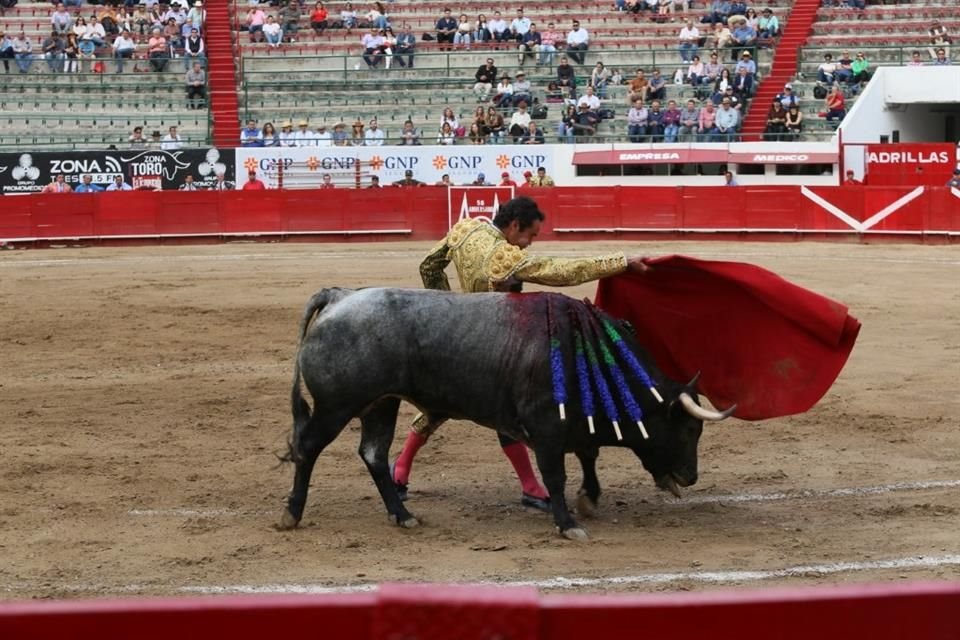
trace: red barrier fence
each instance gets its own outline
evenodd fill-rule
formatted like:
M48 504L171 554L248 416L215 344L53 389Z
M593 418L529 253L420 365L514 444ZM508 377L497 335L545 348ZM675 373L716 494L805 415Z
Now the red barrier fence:
M0 216L0 239L17 242L53 241L67 239L103 241L130 239L156 241L196 237L217 239L241 236L286 237L304 235L335 240L436 239L448 229L448 217L459 215L458 203L449 204L445 187L347 190L195 192L130 192L83 194L46 194L3 198ZM669 232L867 236L873 234L950 238L960 236L960 190L941 187L756 187L591 187L524 188L520 191L536 198L548 216L543 239L604 232L627 236Z
M262 639L285 636L334 638L341 640L587 640L593 638L678 638L811 640L892 639L954 640L960 632L960 583L921 583L902 585L856 585L794 589L606 596L560 595L541 596L534 588L442 585L383 585L377 592L319 596L234 597L7 604L0 607L0 638L48 638L52 637L166 639L175 637L200 638Z

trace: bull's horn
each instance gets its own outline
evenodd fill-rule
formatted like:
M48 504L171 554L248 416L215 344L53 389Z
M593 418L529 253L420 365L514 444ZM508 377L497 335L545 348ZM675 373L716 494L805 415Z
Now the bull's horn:
M680 402L688 414L699 419L707 421L721 421L726 419L731 416L736 409L737 405L735 404L722 412L719 412L703 408L686 392L682 392L679 396Z
M694 377L684 387L690 389L695 389L698 381L701 375L701 371L697 371Z

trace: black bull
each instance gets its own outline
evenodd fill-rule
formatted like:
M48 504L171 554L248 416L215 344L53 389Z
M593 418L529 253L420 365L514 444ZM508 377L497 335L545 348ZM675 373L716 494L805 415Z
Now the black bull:
M625 419L620 426L623 440L617 438L610 420L598 417L591 435L578 393L569 393L563 421L552 391L551 344L547 329L548 312L554 337L571 335L575 315L587 305L560 294L461 294L424 290L380 289L325 289L312 296L303 315L291 397L294 422L289 452L297 471L281 527L294 528L302 517L312 470L320 452L336 438L352 418L359 417L362 425L359 451L379 491L388 513L401 527L419 524L405 507L392 480L388 460L401 400L410 401L432 420L465 419L499 431L530 445L550 497L554 519L561 533L572 538L586 537L568 510L564 494L566 478L563 454L573 451L580 460L585 475L580 493L581 511L591 511L601 493L594 466L600 446L620 446L632 449L660 488L678 492L677 486L690 486L697 480L697 447L704 419L724 419L727 415L703 409L694 401L696 390L665 378L629 331L622 331L624 342L642 364L663 398L659 402L635 376L626 380L643 413L647 439L636 424ZM574 371L573 353L567 348L562 356L566 371ZM301 394L301 376L314 401L313 411Z

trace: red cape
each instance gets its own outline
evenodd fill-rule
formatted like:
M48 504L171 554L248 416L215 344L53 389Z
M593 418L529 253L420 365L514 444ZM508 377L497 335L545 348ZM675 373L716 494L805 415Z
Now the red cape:
M847 360L861 327L844 305L796 285L760 267L742 263L698 260L681 255L649 260L652 270L644 275L627 274L599 281L595 304L610 314L627 320L635 327L640 343L647 347L665 375L685 383L701 370L698 390L720 409L737 403L736 418L758 420L806 412L828 391Z

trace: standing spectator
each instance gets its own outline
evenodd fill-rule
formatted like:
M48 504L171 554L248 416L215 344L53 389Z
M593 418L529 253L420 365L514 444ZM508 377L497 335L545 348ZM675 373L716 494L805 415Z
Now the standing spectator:
M182 149L184 146L184 140L178 133L177 126L169 126L168 133L163 139L160 148L168 151Z
M366 188L371 189L376 189L381 188L379 175L372 175L371 178L371 184Z
M398 64L402 67L414 69L414 56L416 45L416 37L412 32L410 25L407 22L402 25L401 33L397 38L395 53ZM406 65L403 58L406 57Z
M127 183L124 179L123 175L119 174L114 177L114 182L109 185L105 190L109 192L118 191L131 191L132 189L131 185Z
M369 69L375 68L379 64L383 57L383 51L384 39L376 28L371 28L369 32L364 35L361 40L364 51L362 57Z
M409 187L423 186L425 184L414 177L414 173L412 169L406 169L404 173L404 178L396 181L392 183L394 186Z
M341 11L340 14L341 23L343 28L347 29L347 33L350 34L352 29L358 25L358 18L357 13L354 9L352 3L349 1Z
M518 64L522 67L527 57L533 57L536 64L539 64L538 56L541 49L542 37L540 33L537 29L535 23L531 22L528 31L518 38Z
M457 31L457 22L453 19L449 8L445 8L443 12L443 16L436 21L436 35L440 50L450 50L454 41L454 37Z
M764 134L764 139L768 141L779 141L788 140L786 123L787 113L780 101L774 99L767 115L767 122Z
M467 50L469 50L472 39L472 28L468 18L465 14L461 14L457 22L457 29L454 35L454 45L461 45Z
M364 135L364 142L365 146L380 146L384 145L385 139L385 134L383 130L379 128L378 122L376 117L369 122L369 127Z
M136 50L136 44L133 40L129 31L125 30L115 38L112 47L114 51L114 56L116 60L116 73L122 73L125 59L133 58Z
M272 123L268 122L263 127L262 131L263 145L265 147L280 147L280 139Z
M245 21L248 28L250 43L263 42L263 26L266 21L266 13L255 4L248 10Z
M500 11L494 11L494 18L488 23L488 27L495 42L498 43L506 42L509 38L511 34L509 30L507 22L502 17Z
M54 73L62 71L65 58L65 45L63 40L56 31L52 31L50 35L44 40L41 46L42 54L48 65L49 70Z
M299 25L302 14L301 6L298 0L289 0L286 5L282 7L279 14L280 18L281 28L285 38L288 43L295 43L299 29Z
M279 135L279 145L282 147L293 147L297 146L296 141L296 134L293 130L293 124L291 120L285 120L281 125L281 131Z
M169 54L167 46L167 40L162 34L160 28L154 28L153 33L148 42L148 56L149 62L153 70L158 73L165 71L169 58Z
M786 123L786 128L790 138L798 138L802 131L803 121L803 116L799 109L798 105L794 103L787 108Z
M585 61L585 56L589 46L589 35L585 28L581 28L579 21L575 20L572 25L572 29L567 36L567 55L576 63L582 65Z
M928 50L932 59L937 59L939 50L943 49L945 57L949 57L949 49L948 45L952 44L952 40L948 33L946 26L940 23L939 20L933 20L930 29L928 30L931 46Z
M634 99L632 108L628 111L628 131L629 141L633 143L638 143L643 142L647 134L648 120L649 113L643 102L640 98Z
M255 170L250 170L248 173L248 180L240 190L265 190L266 188L265 184L257 178L257 174Z
M686 25L680 30L679 37L679 49L682 63L687 64L697 55L700 36L698 29L691 20L687 20Z
M188 106L192 109L199 109L203 108L206 98L205 94L206 74L199 62L194 62L193 67L186 75Z
M523 8L517 8L517 15L510 24L510 30L511 38L519 43L522 41L522 36L530 30L531 24L531 20L525 16Z
M317 2L310 15L310 24L316 35L323 35L323 31L328 27L328 13L322 2ZM345 23L344 28L349 28Z
M42 189L42 193L70 193L72 190L71 186L65 182L65 178L64 174L57 174L51 183L47 185Z
M205 51L205 44L196 27L191 27L190 34L186 39L184 43L184 55L185 65L187 69L191 68L195 62L200 63L203 68L206 64Z
M664 142L669 143L673 143L677 142L679 131L679 126L681 113L677 106L676 101L670 100L664 113L661 121L663 128Z
M246 148L253 147L264 147L262 131L256 125L256 120L250 119L247 120L245 128L241 130L240 139L241 146Z
M483 102L487 101L490 96L497 78L497 69L492 58L487 58L485 63L478 68L475 74L475 82L473 89L479 100Z
M555 52L557 51L557 44L563 42L563 36L560 32L556 30L554 23L552 21L547 24L547 30L541 34L541 40L539 62L540 65L552 66Z
M282 42L283 34L280 24L276 22L273 15L269 15L262 27L262 31L267 43L273 48L278 48Z
M694 100L691 99L686 102L685 108L680 112L679 129L679 140L683 142L695 141L699 122L700 111Z
M826 118L827 122L837 121L833 128L836 128L846 115L844 94L837 83L831 89L825 100L826 114Z
M72 29L73 25L73 19L62 3L58 3L52 15L50 20L53 32L59 35L64 35Z

